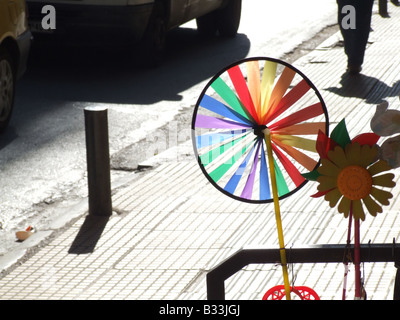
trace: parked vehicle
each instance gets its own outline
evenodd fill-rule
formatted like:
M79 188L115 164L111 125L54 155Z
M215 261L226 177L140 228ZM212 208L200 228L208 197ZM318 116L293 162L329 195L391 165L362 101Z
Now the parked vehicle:
M0 132L4 130L7 126L11 117L14 103L16 81L26 71L27 62L31 41L31 34L28 28L26 8L25 0L0 0Z
M199 31L204 34L210 35L218 33L224 36L234 36L237 32L241 14L241 0L79 0L27 0L30 16L29 22L33 33L42 34L68 34L92 39L94 34L101 35L103 39L111 33L114 38L120 36L129 42L136 43L141 42L142 46L146 48L148 53L157 56L164 50L166 32L191 20L196 19ZM42 9L48 5L54 6L56 17L55 28L43 28L42 19L46 16Z

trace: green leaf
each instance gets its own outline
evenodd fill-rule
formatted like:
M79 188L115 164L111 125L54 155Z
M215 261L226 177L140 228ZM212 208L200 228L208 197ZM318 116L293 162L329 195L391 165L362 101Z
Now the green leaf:
M333 130L330 137L332 139L336 142L344 149L347 144L351 143L351 140L346 126L345 119L344 119L338 123L338 124Z
M317 169L314 170L308 173L300 174L306 179L312 181L317 181L317 180L320 175L320 174L317 170Z

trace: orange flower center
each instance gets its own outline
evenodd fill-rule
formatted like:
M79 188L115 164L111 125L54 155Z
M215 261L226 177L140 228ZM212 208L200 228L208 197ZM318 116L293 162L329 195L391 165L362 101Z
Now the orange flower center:
M352 165L346 167L339 173L337 181L337 185L339 190L343 195L351 200L359 200L365 198L371 192L372 186L372 178L369 172L364 168L356 165Z

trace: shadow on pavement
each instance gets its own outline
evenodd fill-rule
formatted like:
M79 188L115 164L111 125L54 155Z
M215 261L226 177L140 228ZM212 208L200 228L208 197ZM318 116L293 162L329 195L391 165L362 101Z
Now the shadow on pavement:
M73 254L87 254L93 252L109 220L109 216L98 216L88 215L85 220L81 227L68 252L68 253Z
M367 103L372 104L378 104L384 101L388 97L392 97L399 96L400 92L400 80L396 81L392 86L389 86L385 83L379 79L362 74L356 75L351 75L347 73L342 75L340 83L341 87L331 87L324 89L330 92L334 93L342 97L353 97L363 99L365 99Z
M199 36L196 29L181 28L172 31L168 38L165 59L159 67L149 68L144 67L139 55L135 54L135 49L121 43L117 44L92 45L52 42L50 38L46 41L37 41L33 43L29 64L28 72L22 80L17 93L21 99L43 99L60 101L81 101L102 103L137 104L152 104L163 100L178 101L182 99L181 93L198 83L209 78L225 66L246 56L249 51L250 43L245 35L239 34L234 38L206 38Z
M17 138L21 132L28 130L38 135L44 135L47 142L64 134L82 130L81 117L81 109L88 104L102 103L108 104L141 105L147 108L160 101L181 101L186 90L201 82L210 78L228 64L246 57L250 48L250 41L246 35L240 33L234 38L202 38L195 29L181 27L171 31L168 35L165 58L161 66L152 68L143 67L134 47L121 43L85 43L66 41L60 38L34 39L31 50L27 71L17 84L15 104L10 126L4 134L0 135L0 148L4 147ZM26 149L34 149L40 147L32 142Z

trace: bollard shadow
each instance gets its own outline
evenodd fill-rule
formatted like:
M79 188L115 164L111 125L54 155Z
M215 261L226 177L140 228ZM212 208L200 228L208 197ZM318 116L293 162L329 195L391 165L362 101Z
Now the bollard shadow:
M109 220L109 216L100 216L88 215L83 223L68 252L68 253L73 254L87 254L93 252Z
M392 86L387 85L386 83L374 77L368 76L363 74L353 75L346 73L342 75L340 83L341 87L331 87L323 89L338 95L342 97L353 97L363 99L365 99L367 103L372 104L377 104L381 103L388 97L392 97L399 96L400 92L400 80L396 81Z

